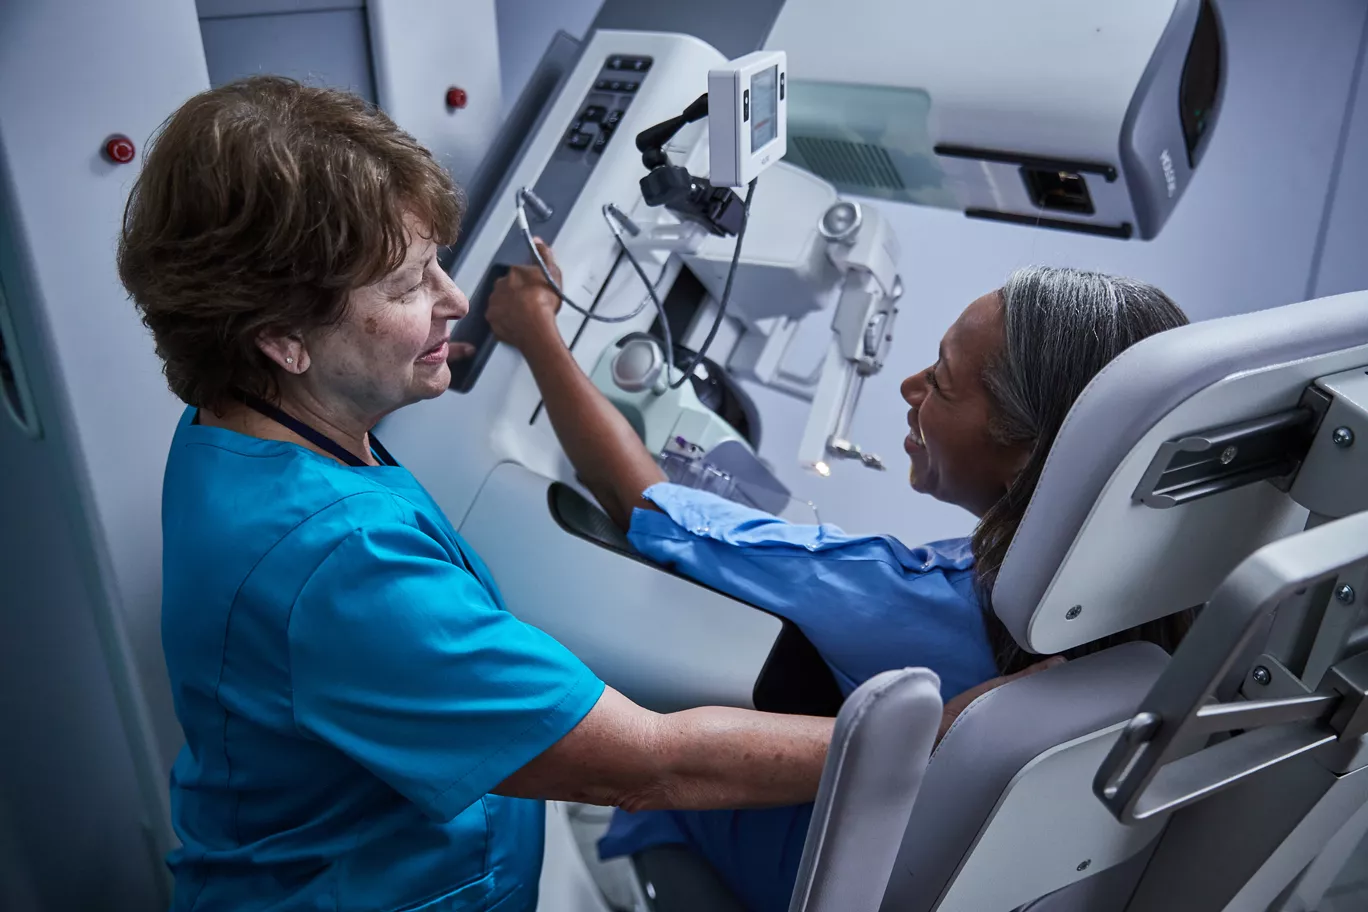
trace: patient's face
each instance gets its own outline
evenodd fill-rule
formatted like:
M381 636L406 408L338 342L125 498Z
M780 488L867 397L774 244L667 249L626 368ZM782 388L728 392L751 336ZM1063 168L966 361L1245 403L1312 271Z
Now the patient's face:
M1004 346L1003 307L1000 295L995 291L972 302L944 335L935 365L904 380L900 391L910 407L908 414L909 433L904 445L911 462L911 484L915 490L964 508L980 517L1001 497L1026 460L1027 450L1021 446L1005 446L994 440L988 428L994 404L982 377L985 368Z

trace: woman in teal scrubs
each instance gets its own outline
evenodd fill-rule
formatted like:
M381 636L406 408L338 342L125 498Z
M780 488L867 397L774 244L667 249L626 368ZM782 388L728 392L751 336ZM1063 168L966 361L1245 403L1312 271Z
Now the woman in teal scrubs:
M368 432L384 414L447 390L448 322L466 313L467 301L436 262L437 247L455 239L460 196L431 155L384 116L350 96L261 76L193 97L164 124L129 200L119 250L120 275L152 333L170 388L188 405L168 455L163 498L163 645L185 743L171 781L173 819L182 847L172 854L176 910L531 910L536 906L544 817L541 797L645 809L775 805L812 800L831 733L832 721L713 708L657 716L614 692L557 642L507 613L489 573L419 484Z

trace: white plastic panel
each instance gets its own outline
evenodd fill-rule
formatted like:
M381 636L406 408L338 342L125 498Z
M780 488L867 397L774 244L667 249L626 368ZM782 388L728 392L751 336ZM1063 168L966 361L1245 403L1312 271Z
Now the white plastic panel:
M837 13L828 0L787 0L764 46L788 52L790 79L923 89L930 94L934 136L957 144L1003 149L1009 136L1038 154L1066 154L1074 158L1115 162L1123 117L1158 40L1173 13L1176 0L1034 0L1028 3L988 0L843 0ZM847 37L835 41L833 28Z
M1029 624L1029 646L1035 652L1050 654L1171 613L1182 607L1204 604L1221 580L1245 557L1263 545L1304 529L1307 511L1269 484L1261 483L1168 509L1153 509L1134 502L1132 496L1161 443L1184 435L1296 407L1305 388L1316 378L1368 363L1368 346L1229 377L1193 395L1152 427L1115 471L1098 498ZM1082 608L1072 620L1067 616L1076 605Z
M44 435L35 442L4 432L0 530L5 557L0 594L6 650L3 764L0 780L14 790L9 810L19 820L44 908L164 909L167 873L161 855L173 845L167 809L167 768L182 740L173 712L160 645L160 492L168 446L183 407L168 391L150 340L118 279L114 259L121 216L150 134L189 96L209 86L194 4L168 0L133 0L116 4L45 0L0 4L0 252L11 318ZM101 155L107 138L117 133L131 138L139 157L127 165L113 164Z
M744 244L745 261L736 271L728 313L747 325L777 317L800 318L807 313L832 306L841 277L828 258L826 244L818 229L821 218L838 197L830 183L783 161L766 170L757 182ZM714 298L721 299L736 245L735 237L708 236L685 258L691 270Z
M562 529L548 510L549 480L513 463L504 463L492 473L459 531L487 564L512 613L552 635L587 664L605 682L639 704L661 712L703 705L727 705L753 709L752 690L782 626L779 619L653 566L582 539Z
M495 135L504 112L494 0L367 0L374 77L378 104L400 126L428 148L458 181L467 181L474 175ZM465 108L453 109L445 105L448 88L464 89L467 99Z
M56 422L66 422L77 476L69 480L86 498L80 519L95 543L110 605L122 611L140 683L151 706L163 762L173 757L182 737L173 717L160 648L160 491L167 450L183 406L169 393L151 342L117 276L113 257L123 208L150 135L187 97L209 86L194 6L169 0L94 5L78 0L46 0L39 4L0 4L0 146L8 173L11 223L26 275L22 290L6 271L6 284L28 375L48 435ZM139 156L129 165L111 164L100 154L107 137L118 132L129 136ZM89 340L99 340L100 357L92 357ZM60 402L55 414L44 402Z
M1123 727L1122 723L1046 751L1024 767L1010 783L944 897L936 907L937 912L1009 912L1023 904L1125 861L1158 837L1167 817L1131 826L1122 826L1091 793L1093 777Z

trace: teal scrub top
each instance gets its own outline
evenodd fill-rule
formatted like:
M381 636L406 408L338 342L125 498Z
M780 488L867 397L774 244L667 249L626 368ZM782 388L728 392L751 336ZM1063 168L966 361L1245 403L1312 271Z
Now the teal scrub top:
M415 479L400 466L349 467L301 447L196 424L189 409L177 428L166 470L163 499L164 571L162 637L177 713L187 739L170 777L173 823L183 845L168 858L176 881L172 910L489 910L531 912L536 905L544 829L543 803L490 795L492 789L575 727L603 693L603 684L562 645L508 613L488 572Z

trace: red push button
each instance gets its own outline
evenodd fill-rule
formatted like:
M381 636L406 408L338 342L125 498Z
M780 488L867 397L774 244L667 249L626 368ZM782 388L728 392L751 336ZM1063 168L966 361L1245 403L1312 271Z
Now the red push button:
M465 108L468 102L468 95L465 90L457 87L452 87L447 90L445 98L447 107L451 109L461 109Z
M136 153L135 145L128 137L121 135L114 135L107 139L103 150L106 158L110 161L117 164L127 164L134 160Z

